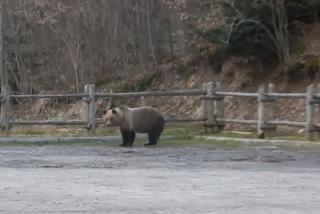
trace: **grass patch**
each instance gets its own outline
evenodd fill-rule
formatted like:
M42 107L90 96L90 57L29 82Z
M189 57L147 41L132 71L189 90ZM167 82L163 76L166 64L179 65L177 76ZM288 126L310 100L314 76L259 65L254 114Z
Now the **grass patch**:
M221 132L215 134L211 134L217 137L223 137L240 138L257 138L256 134L252 132L238 132L228 131L225 131Z
M257 137L256 133L250 132L243 132L229 131L225 131L214 133L206 133L204 132L204 128L201 126L194 126L192 127L174 127L166 128L164 132L164 135L183 136L198 136L196 135L207 136L225 137L240 138L257 138Z
M10 136L13 137L44 137L48 136L53 137L73 137L88 136L89 132L84 128L78 127L66 127L62 126L58 127L48 126L34 126L30 127L14 127L14 128L10 130ZM117 130L119 129L114 129L110 130L103 127L100 127L96 129L96 135L99 136L111 136L118 135L121 133ZM0 131L0 137L6 137L4 133Z
M169 128L166 128L163 133L163 135L167 135L180 136L187 136L198 135L203 134L203 129L199 128L181 127L173 127Z
M281 140L296 141L307 141L306 137L304 136L299 135L301 136L296 135L298 136L277 136L272 138L272 139L277 140Z
M73 137L88 136L89 132L85 128L79 127L61 126L57 127L51 126L17 126L10 130L11 137L42 137L46 136L57 137ZM204 133L204 129L202 125L195 125L189 126L191 125L184 126L181 124L173 126L168 124L164 131L162 135L179 136L191 136L204 135L208 136L229 137L252 138L256 138L255 133L243 132L231 132L227 131L216 133L207 133L209 134ZM101 126L96 129L96 136L111 136L120 135L120 132L118 128L106 128ZM5 137L4 133L0 133L0 137Z
M252 132L244 132L224 131L219 133L205 134L203 126L201 125L172 126L168 126L164 131L161 142L157 145L160 147L189 146L203 146L211 148L234 148L242 146L261 146L261 144L258 145L241 143L236 142L231 139L226 141L217 141L211 140L195 139L195 136L209 136L235 138L245 138L256 139L256 133ZM81 137L90 135L85 128L43 126L33 126L31 127L14 127L11 131L11 137ZM60 141L44 142L37 143L21 142L22 141L11 143L0 143L0 145L9 146L7 145L16 146L37 146L60 145L66 145L101 146L117 145L121 143L120 137L119 140L104 142L106 141L86 140L80 140L64 142ZM96 129L96 136L121 136L120 132L117 127L111 130L101 126ZM292 135L290 136L275 136L271 139L276 140L299 141L307 141L304 135ZM146 143L147 139L145 136L144 140L137 139L135 145L141 146Z

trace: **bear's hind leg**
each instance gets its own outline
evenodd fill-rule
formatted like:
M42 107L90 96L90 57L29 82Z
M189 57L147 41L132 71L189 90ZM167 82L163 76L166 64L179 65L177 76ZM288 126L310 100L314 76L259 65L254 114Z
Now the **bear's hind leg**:
M131 132L130 139L129 143L128 141L129 146L133 146L133 144L135 140L136 133L135 132Z
M156 145L161 134L163 130L164 129L156 129L158 130L154 130L148 133L148 137L149 143L144 145L145 146L152 146Z
M148 132L149 143L147 144L144 145L146 146L152 146L156 145L160 137L160 136L162 133L163 132L165 123L163 119L162 121L158 121L160 122L155 126L154 126L152 130Z

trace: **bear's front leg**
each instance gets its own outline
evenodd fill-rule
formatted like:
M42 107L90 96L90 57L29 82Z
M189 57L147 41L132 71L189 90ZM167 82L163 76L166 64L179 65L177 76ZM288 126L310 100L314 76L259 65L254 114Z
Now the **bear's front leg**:
M125 147L132 147L133 143L135 139L135 132L130 131L122 129L119 131L121 131L122 137L123 142L122 143L120 146Z

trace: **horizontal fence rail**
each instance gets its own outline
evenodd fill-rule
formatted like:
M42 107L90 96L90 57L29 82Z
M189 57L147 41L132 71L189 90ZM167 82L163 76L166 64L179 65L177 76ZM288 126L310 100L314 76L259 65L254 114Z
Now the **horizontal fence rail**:
M83 93L81 94L44 94L28 95L10 95L10 98L19 98L21 99L26 98L24 99L36 98L40 99L41 98L80 98L87 97L90 95Z
M123 98L132 97L146 97L150 96L154 97L161 96L195 96L206 95L206 91L198 90L187 90L183 91L156 91L142 92L122 93L96 93L96 95L95 96L99 98L114 98L125 97Z
M227 123L236 124L242 124L253 125L257 125L258 123L258 121L256 120L249 120L233 119L217 119L217 122Z
M112 98L141 98L142 101L146 97L172 97L174 96L199 97L201 102L202 116L198 118L165 118L166 122L172 123L202 122L207 131L209 127L213 131L218 130L222 130L226 124L238 124L256 126L258 136L265 137L271 130L275 130L277 126L289 126L293 127L304 128L308 138L312 141L313 137L312 133L319 130L320 125L316 124L315 115L315 106L320 104L320 94L317 88L313 85L309 86L305 93L278 93L274 91L274 84L260 86L257 92L250 93L246 92L232 92L224 91L220 83L207 82L203 84L201 89L185 90L159 91L130 92L124 93L106 93L96 92L95 85L86 85L84 93L74 93L36 94L32 95L12 94L9 93L8 87L2 85L2 93L0 94L1 108L1 125L3 130L9 135L10 128L15 125L77 125L84 126L93 136L97 126L103 124L102 118L96 118L96 99L105 98L112 102ZM79 98L86 103L86 118L83 120L44 120L40 121L36 120L12 120L9 118L10 104L10 100L15 99L41 99L43 98ZM258 107L256 119L239 119L225 118L225 111L224 107L225 97L254 98ZM305 99L306 106L305 109L305 121L301 122L289 121L281 121L276 118L276 103L277 99Z
M55 125L59 126L76 125L87 125L87 121L83 120L69 120L65 121L61 120L41 120L43 121L32 120L28 121L28 120L21 121L17 120L14 120L10 121L11 126L12 125ZM174 118L167 118L164 120L168 123L175 123L194 122L203 122L207 120L203 118L204 119L198 118L200 119L188 118L184 119ZM102 119L97 119L95 123L101 125L105 123L104 122Z
M87 121L81 120L70 120L66 121L52 120L34 121L22 121L14 120L9 122L11 123L9 124L14 125L86 125L87 123Z
M301 122L285 121L269 121L265 123L268 123L266 124L275 125L283 125L295 127L305 127L306 123L305 122Z
M226 97L224 96L240 97L258 97L259 94L257 93L249 93L233 92L221 92L219 91L214 93L217 95L222 96Z
M298 98L305 99L306 97L306 93L266 93L266 96L274 97L279 98Z
M165 122L172 123L178 123L193 122L203 122L207 120L204 118L198 118L200 119L193 118L195 119L191 118L182 119L180 118L181 119L177 118L170 118L165 120L167 121Z
M203 122L207 120L204 118L165 118L165 122L168 123L179 123L196 122ZM100 118L96 120L96 123L99 125L103 125L105 122L101 119Z

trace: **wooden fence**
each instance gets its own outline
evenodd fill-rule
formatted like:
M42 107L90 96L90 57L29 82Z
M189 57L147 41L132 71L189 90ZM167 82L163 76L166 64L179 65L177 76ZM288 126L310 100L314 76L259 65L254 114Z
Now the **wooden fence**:
M20 95L10 94L8 88L4 86L2 87L1 102L1 113L0 117L2 130L8 135L10 134L10 128L15 125L84 125L94 136L97 125L102 122L101 119L96 118L96 100L103 98L130 98L134 97L139 98L149 97L198 96L201 100L201 104L203 112L203 117L199 118L183 118L167 119L167 122L203 122L206 130L217 131L223 130L225 124L231 123L235 124L254 125L257 127L257 135L262 138L269 135L271 132L281 125L305 128L309 140L313 140L313 133L317 132L320 130L318 125L315 124L315 106L320 104L320 97L315 86L311 85L307 88L306 93L275 93L273 83L266 86L260 86L257 93L227 92L223 91L221 84L211 82L202 84L202 88L194 90L168 91L155 91L143 92L121 93L100 93L95 91L95 85L86 85L84 93L72 94L48 94L26 95ZM38 99L41 98L75 98L82 99L86 104L86 120L60 120L31 121L11 120L9 117L10 104L12 99ZM258 107L256 119L249 120L235 119L229 119L225 118L224 109L224 98L229 96L234 97L247 97L256 98ZM305 122L285 121L276 120L276 110L275 106L277 98L288 99L306 99L305 118Z

